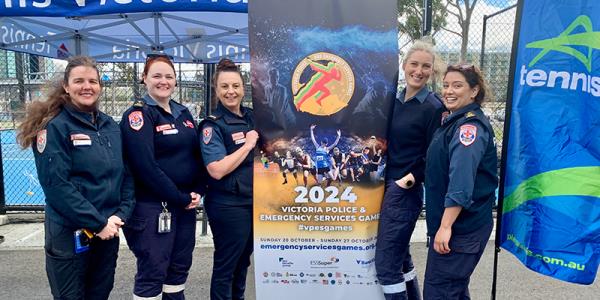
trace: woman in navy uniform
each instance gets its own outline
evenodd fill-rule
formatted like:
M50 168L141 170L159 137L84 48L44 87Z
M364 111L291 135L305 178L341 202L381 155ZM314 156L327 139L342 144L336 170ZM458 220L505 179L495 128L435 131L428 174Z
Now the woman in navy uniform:
M154 55L147 58L142 77L148 93L141 100L137 100L124 114L120 125L123 133L123 142L126 161L132 172L135 180L136 205L130 221L124 229L128 245L137 258L137 271L134 288L134 299L160 299L162 293L162 299L184 299L185 284L192 261L192 254L195 244L196 218L196 208L205 189L206 172L202 166L197 128L191 114L187 108L171 99L176 84L175 69L170 59L164 55Z
M23 149L32 145L39 179L46 198L45 239L46 269L51 291L55 299L107 299L113 287L119 242L118 230L128 220L134 204L132 179L125 170L122 157L121 136L117 123L110 117L98 110L98 101L101 91L99 73L94 60L80 56L70 58L60 85L53 88L46 102L33 102L28 107L26 118L19 128L18 139Z
M416 41L408 51L402 65L406 82L406 86L394 103L393 110L388 129L388 150L385 182L385 191L381 210L376 247L375 263L378 278L387 300L394 299L421 299L414 267L409 250L409 243L418 217L423 205L423 194L422 183L424 179L425 155L434 132L440 125L441 115L444 109L440 98L425 86L434 72L435 53L431 45L423 41Z
M470 276L475 268L484 250L492 229L492 208L495 198L495 190L498 184L497 171L497 157L493 129L480 107L486 96L486 89L482 75L478 69L472 65L456 65L448 67L443 82L443 96L444 104L451 113L436 132L427 153L426 168L426 214L428 233L430 240L425 277L424 292L424 299L469 299L468 285Z
M253 170L253 151L258 139L258 134L254 129L253 111L241 105L244 95L244 83L239 69L231 60L223 59L219 62L213 81L216 96L219 100L215 111L201 125L203 136L201 146L204 162L210 176L205 203L205 207L213 235L215 249L210 296L211 300L234 299L244 299L247 270L250 264L250 256L253 250L252 224Z

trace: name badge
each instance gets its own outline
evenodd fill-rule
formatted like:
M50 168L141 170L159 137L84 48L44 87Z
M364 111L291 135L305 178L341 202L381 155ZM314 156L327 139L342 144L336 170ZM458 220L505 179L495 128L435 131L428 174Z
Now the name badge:
M173 124L162 124L164 125L159 125L154 128L156 128L156 132L161 132L167 130L173 129L175 127L171 125Z
M70 137L74 146L88 146L92 145L92 141L89 135L83 134L72 134Z
M245 143L245 136L244 132L236 132L231 135L233 140L236 145Z
M168 130L163 130L162 133L164 135L173 135L178 133L178 129L170 129Z
M88 146L92 145L92 141L90 140L73 140L73 146Z

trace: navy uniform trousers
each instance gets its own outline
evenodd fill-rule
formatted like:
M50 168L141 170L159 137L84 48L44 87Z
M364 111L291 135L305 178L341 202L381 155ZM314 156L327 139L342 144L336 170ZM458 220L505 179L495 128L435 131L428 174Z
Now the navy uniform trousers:
M421 299L416 274L409 249L409 243L419 215L423 205L423 191L420 184L404 190L391 179L386 181L386 187L380 215L376 247L375 262L377 277L383 289L386 300Z
M479 261L484 251L492 230L493 222L480 228L476 231L468 234L460 235L453 235L450 240L450 253L441 255L433 249L434 236L430 236L429 248L428 252L423 294L425 300L466 300L470 299L468 288L470 277Z
M211 284L210 300L239 300L244 299L244 295L246 284L247 271L250 264L250 257L253 251L252 216L252 205L241 205L237 206L220 204L218 201L205 201L205 207L206 211L213 236L215 251L214 252L214 263Z
M162 292L162 299L184 299L185 284L192 262L195 241L196 219L195 210L186 210L182 208L167 208L171 214L171 231L167 233L158 233L158 217L163 208L160 202L137 202L129 223L123 229L128 245L137 258L137 273L135 278L134 299L160 299Z
M92 239L89 250L82 253L75 254L74 230L52 221L47 217L45 223L45 240L46 270L51 291L55 299L68 300L93 299L108 299L110 292L113 288L115 271L119 246L119 237L104 241L97 238Z

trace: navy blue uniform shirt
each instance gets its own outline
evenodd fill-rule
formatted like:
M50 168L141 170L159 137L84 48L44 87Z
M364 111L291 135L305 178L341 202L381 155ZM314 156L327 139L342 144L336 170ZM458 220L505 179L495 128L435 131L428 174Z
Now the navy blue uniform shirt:
M394 101L393 112L388 129L388 150L386 170L386 178L396 180L403 177L411 172L415 178L415 185L424 181L425 158L426 152L434 132L440 126L442 113L445 109L441 101L435 94L424 87L413 97L404 102L406 89L404 89L399 98Z
M204 193L205 187L206 170L202 165L197 128L190 112L186 107L172 100L169 101L171 114L164 110L147 94L143 99L138 101L124 113L120 126L123 133L123 142L126 162L134 175L136 198L138 202L164 202L179 207L186 207L191 201L190 192Z
M241 107L242 116L235 115L226 108L219 102L215 112L201 123L202 133L202 140L201 147L205 167L211 163L222 159L226 156L236 151L244 145L246 133L254 129L253 113L250 108ZM252 204L253 164L253 152L250 152L242 163L235 170L218 181L209 176L208 187L207 201L218 201L222 204L233 205L245 205Z
M445 208L455 206L463 206L462 210L452 227L454 234L465 234L473 232L492 221L492 208L495 198L495 190L498 184L497 171L497 157L493 130L488 120L477 103L472 103L449 115L444 121L443 125L436 132L427 153L426 172L426 215L428 230L428 235L435 235L440 225Z
M133 189L133 180L124 167L121 144L121 134L117 123L110 117L101 112L97 112L94 123L90 113L81 112L68 103L63 107L62 111L47 124L46 128L38 133L37 141L33 144L33 149L39 180L46 197L46 217L59 224L72 229L86 228L98 233L105 227L110 216L115 215L126 222L132 212L134 204Z

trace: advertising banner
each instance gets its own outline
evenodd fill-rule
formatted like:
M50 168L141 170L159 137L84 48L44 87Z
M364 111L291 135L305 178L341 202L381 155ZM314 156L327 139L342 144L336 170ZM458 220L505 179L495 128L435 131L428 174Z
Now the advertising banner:
M327 1L314 0L300 1L265 0L249 2L249 30L253 102L257 129L261 137L261 154L255 161L254 184L254 210L255 268L257 299L384 299L375 277L374 254L380 206L383 194L383 174L385 165L386 133L389 111L395 97L398 66L396 2L351 0Z
M523 0L519 7L520 25L516 26L518 33L513 61L512 102L508 105L510 112L508 139L505 143L506 151L502 224L500 240L502 247L511 252L529 268L540 273L573 283L590 284L594 281L600 258L600 54L600 15L600 2L580 0Z

